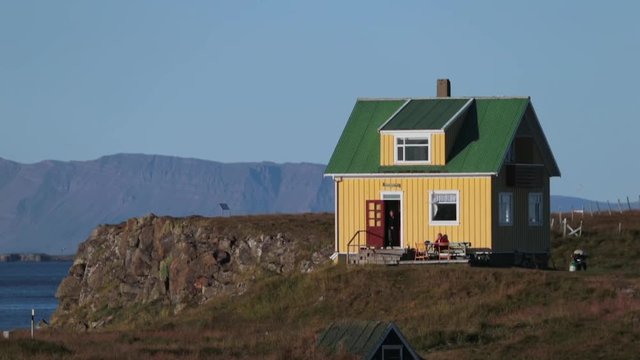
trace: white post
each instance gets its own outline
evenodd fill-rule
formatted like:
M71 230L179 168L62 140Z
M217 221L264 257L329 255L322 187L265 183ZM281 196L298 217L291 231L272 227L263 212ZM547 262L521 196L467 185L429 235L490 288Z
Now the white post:
M567 220L568 219L564 218L563 223L563 238L566 238L567 224Z
M35 313L35 309L32 309L31 316L31 339L35 338L34 337L34 327Z
M580 224L580 226L579 235L577 236L581 237L582 233L583 222L581 219Z

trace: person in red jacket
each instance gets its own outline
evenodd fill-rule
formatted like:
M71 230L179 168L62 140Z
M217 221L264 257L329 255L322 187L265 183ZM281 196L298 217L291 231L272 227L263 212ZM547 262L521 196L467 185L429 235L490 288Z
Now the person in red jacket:
M442 250L447 250L449 246L449 242L448 237L446 234L438 233L437 237L434 244L435 249L439 252Z

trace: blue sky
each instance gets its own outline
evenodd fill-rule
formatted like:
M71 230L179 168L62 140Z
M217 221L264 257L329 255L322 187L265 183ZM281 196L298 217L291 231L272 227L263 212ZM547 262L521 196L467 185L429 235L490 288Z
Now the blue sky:
M174 155L224 161L327 162L357 97L434 96L436 78L451 78L453 96L530 95L564 177L552 181L552 193L606 200L640 194L637 149L640 120L636 110L640 91L640 23L636 19L640 9L637 2L538 1L534 2L390 1L33 1L0 1L0 157L29 164L46 159L85 160L122 152Z

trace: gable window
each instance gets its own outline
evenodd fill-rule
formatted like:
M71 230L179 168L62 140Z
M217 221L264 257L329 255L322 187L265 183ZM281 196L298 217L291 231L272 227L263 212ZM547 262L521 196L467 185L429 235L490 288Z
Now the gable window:
M455 225L459 224L459 192L454 190L448 191L432 191L430 194L430 225Z
M401 345L383 345L381 351L382 349L382 360L402 360L403 358L403 346Z
M425 135L423 136L396 136L396 162L401 163L430 163L429 149L430 145L429 136Z
M542 225L543 221L542 210L542 193L537 192L529 193L528 200L528 211L529 225L534 226L538 226Z
M499 226L511 226L513 223L513 193L509 192L500 192L499 195Z

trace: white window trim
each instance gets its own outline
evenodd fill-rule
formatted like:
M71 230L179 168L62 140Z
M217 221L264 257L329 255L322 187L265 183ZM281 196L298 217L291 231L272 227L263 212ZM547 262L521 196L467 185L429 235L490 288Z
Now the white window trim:
M460 209L461 203L459 190L433 190L429 192L428 206L429 204L429 224L433 226L455 226L460 224ZM456 196L456 221L443 221L433 220L433 203L432 205L433 194L450 194L455 192Z
M528 221L529 226L534 226L536 227L543 226L544 222L543 200L542 192L530 192L528 195L528 202L527 207ZM540 201L540 205L539 212L540 217L539 222L532 222L532 217L530 211L531 211L531 207L532 197L535 197L539 197Z
M400 359L402 360L403 358L403 348L405 348L401 345L382 345L381 350L382 360L385 360L384 355L384 351L388 349L389 350L400 350Z
M394 164L405 164L426 165L431 164L432 154L432 137L430 132L394 132L394 144L393 148L394 154ZM403 160L399 160L398 157L398 143L397 145L398 138L407 139L426 139L428 143L427 145L428 149L428 161L417 160L419 161ZM406 151L404 151L404 156L406 159Z
M399 221L400 227L400 248L404 248L404 241L403 237L404 229L404 218L403 195L403 191L381 191L381 196L379 197L383 200L399 200L393 197L399 196L400 206L400 217ZM385 208L385 212L387 211ZM386 216L386 214L383 215Z
M498 200L499 222L499 226L513 226L513 192L501 192L500 191ZM505 210L501 208L502 204L502 197L504 196L508 196L510 201L509 202L509 221L503 221L503 210Z

